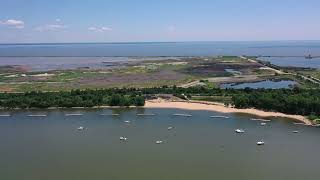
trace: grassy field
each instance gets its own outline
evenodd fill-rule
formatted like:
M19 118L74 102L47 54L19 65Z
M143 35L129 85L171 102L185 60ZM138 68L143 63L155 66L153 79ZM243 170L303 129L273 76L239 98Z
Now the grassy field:
M20 92L41 90L44 91L56 91L76 89L88 89L118 87L152 87L168 85L180 85L189 83L195 81L204 80L202 84L210 88L218 87L219 82L213 82L206 81L206 79L220 77L232 77L243 76L244 81L246 76L256 76L260 78L273 76L275 73L268 70L262 69L260 64L251 62L238 57L227 56L229 57L196 57L173 59L146 61L130 62L124 66L105 69L89 69L56 70L45 72L30 72L21 70L19 67L0 67L0 92Z

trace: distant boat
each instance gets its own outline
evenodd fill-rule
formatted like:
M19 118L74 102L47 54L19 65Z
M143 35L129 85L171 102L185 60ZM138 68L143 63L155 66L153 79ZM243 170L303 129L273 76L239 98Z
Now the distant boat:
M76 129L80 131L83 130L85 129L83 128L85 127L81 126Z
M171 127L171 126L166 129L171 130L175 127Z
M155 114L137 114L137 116L155 116Z
M260 141L259 142L258 140L257 145L261 146L259 145L264 145L266 143L262 140Z
M32 114L30 115L26 115L29 117L46 117L48 115L40 114L33 114L35 115Z
M188 114L172 114L175 116L179 116L188 117L192 117L192 115Z
M0 117L10 117L12 115L7 114L3 114L1 115L0 113Z
M127 141L127 138L122 136L120 137L120 141Z
M65 116L83 116L83 114L65 114Z
M293 133L299 133L299 131L293 131Z
M251 118L252 121L257 121L270 122L272 120L262 119Z
M119 116L119 114L100 114L100 116Z
M126 123L130 123L130 121L126 120L128 121L123 121Z
M261 122L261 126L265 126L267 124L263 122L262 124Z
M235 132L238 133L243 133L246 132L242 129L236 129Z
M222 118L229 119L229 117L227 116L209 116L212 118Z
M299 125L308 126L308 124L304 123L292 123L295 125Z
M312 55L310 54L307 56L305 56L305 59L313 59Z
M164 142L160 140L159 140L155 142L157 143L155 144L160 144Z

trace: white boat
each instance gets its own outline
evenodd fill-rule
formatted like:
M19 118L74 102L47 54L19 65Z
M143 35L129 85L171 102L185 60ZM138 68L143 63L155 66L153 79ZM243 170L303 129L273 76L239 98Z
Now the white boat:
M83 114L67 114L64 116L83 116Z
M0 114L0 117L10 117L12 115L6 114Z
M252 121L257 121L270 122L272 120L262 119L251 118Z
M265 123L261 123L261 126L265 126L267 124Z
M229 119L229 117L227 116L209 116L212 118L220 118Z
M175 116L179 116L188 117L192 117L192 115L188 114L172 114Z
M100 114L100 116L119 116L119 114Z
M127 141L127 138L122 136L120 138L121 141Z
M137 116L155 116L155 114L137 114Z
M246 132L242 129L236 129L235 132L238 133L243 133Z
M126 120L128 121L123 121L126 123L130 123L130 121Z
M46 117L48 115L38 114L33 114L29 115L26 116L30 117Z
M155 142L157 143L155 144L160 144L164 142L160 140L159 140Z
M299 133L299 131L293 131L293 133Z
M259 142L258 140L257 145L264 145L266 143L262 140L260 141Z
M171 126L166 129L171 130L175 127L171 127Z
M84 128L85 127L81 126L76 129L78 130L84 130Z

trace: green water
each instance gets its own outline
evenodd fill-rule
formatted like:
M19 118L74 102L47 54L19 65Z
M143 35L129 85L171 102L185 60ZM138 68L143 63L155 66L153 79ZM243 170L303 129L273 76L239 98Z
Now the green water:
M205 111L195 111L148 109L114 110L55 110L0 112L0 114L10 113L12 117L0 117L0 180L130 180L210 180L215 179L272 180L300 180L317 179L320 175L319 167L320 159L318 155L320 151L320 132L318 128L294 125L291 121L281 120L272 121L265 126L260 126L260 122L249 120L251 116L236 114L227 114L231 119L215 119L209 117L222 114ZM36 113L47 114L47 117L28 117L27 115ZM192 114L192 117L179 117L171 114L182 113ZM234 134L236 128L241 128L245 130L245 134ZM157 116L136 116L137 113L153 113ZM83 113L83 116L64 116L68 113ZM266 142L265 146L257 146L256 142L262 139ZM121 135L128 138L128 142L122 142L118 139ZM105 114L117 113L121 116L99 116ZM83 131L76 130L79 126L83 126L87 129ZM156 140L163 140L163 144L155 144ZM175 127L173 130L168 130L169 125ZM301 133L295 134L291 132L297 130ZM130 120L129 124L123 121Z

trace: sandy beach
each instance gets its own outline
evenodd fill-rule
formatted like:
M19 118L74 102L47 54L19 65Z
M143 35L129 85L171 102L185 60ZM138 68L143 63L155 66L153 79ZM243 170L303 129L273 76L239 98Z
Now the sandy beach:
M306 117L299 115L292 115L276 112L268 112L260 110L254 109L238 109L234 108L226 107L222 104L216 103L198 101L184 102L176 102L160 100L154 100L150 101L146 101L145 108L174 108L178 109L195 110L202 110L219 112L224 113L242 113L254 115L258 116L262 118L275 117L279 117L292 119L306 124L307 125L312 125L312 124Z

